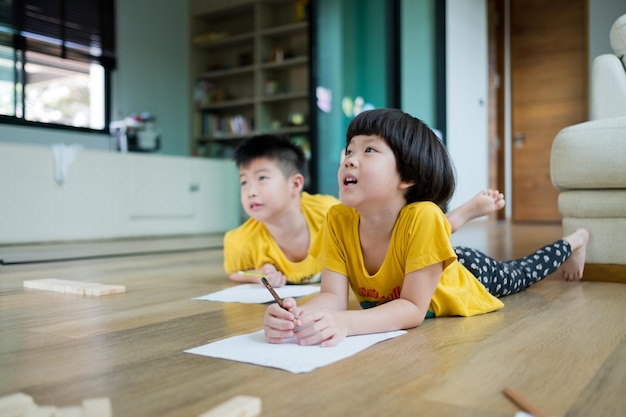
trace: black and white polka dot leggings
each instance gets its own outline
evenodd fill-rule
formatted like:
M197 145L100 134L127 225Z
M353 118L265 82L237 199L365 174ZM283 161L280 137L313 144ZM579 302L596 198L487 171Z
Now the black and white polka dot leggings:
M546 245L529 256L509 261L498 261L477 250L466 247L455 247L459 262L465 266L487 289L493 296L500 297L522 291L537 282L545 278L557 270L571 255L571 246L565 240L559 240L549 245Z

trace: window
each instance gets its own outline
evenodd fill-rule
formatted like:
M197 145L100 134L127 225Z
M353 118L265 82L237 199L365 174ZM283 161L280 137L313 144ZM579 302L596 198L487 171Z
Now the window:
M0 0L0 122L61 126L86 129L105 130L109 121L109 85L110 73L115 65L114 18L114 0Z

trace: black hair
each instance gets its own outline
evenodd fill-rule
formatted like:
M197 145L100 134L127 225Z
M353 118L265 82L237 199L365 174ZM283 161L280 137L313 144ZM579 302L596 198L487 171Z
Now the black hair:
M287 138L281 136L266 134L254 136L246 140L239 145L233 154L233 158L238 168L247 166L253 161L260 158L266 158L276 162L285 177L288 178L298 173L306 177L307 167L307 162L304 154L301 148L294 144Z
M351 121L346 131L346 147L353 137L359 135L369 136L373 135L382 137L395 155L397 171L402 181L415 183L405 191L405 197L407 204L418 201L430 201L436 204L444 210L455 189L455 177L454 166L444 145L431 129L423 121L397 109L375 109L362 112Z

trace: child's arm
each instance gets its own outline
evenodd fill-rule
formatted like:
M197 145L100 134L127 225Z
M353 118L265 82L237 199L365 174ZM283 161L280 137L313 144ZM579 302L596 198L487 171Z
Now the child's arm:
M260 283L261 277L266 277L270 284L274 287L280 287L286 284L286 277L281 272L277 270L275 266L270 264L266 264L259 270L252 270L238 271L229 275L230 279L237 282L241 282Z
M229 275L230 279L237 282L247 282L256 283L260 282L260 278L264 276L262 272L257 270L247 270L243 271L238 271Z
M364 310L338 311L330 309L321 302L314 305L321 309L313 309L313 302L307 304L299 318L299 325L295 333L301 344L306 345L320 344L324 346L333 346L337 344L347 336L413 328L419 326L425 318L432 297L436 289L443 271L443 263L438 263L410 273L405 276L400 298L372 308Z

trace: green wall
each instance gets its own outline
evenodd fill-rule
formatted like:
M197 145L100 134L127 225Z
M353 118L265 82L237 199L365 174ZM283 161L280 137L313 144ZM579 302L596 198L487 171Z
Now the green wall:
M338 189L336 174L341 152L345 144L345 130L354 113L347 115L342 107L342 101L353 102L358 97L362 97L364 102L376 108L387 107L387 44L386 37L387 27L386 2L379 0L317 0L317 67L318 85L332 92L331 111L327 113L318 109L318 161L317 166L318 192L337 195ZM435 0L403 0L401 4L401 101L403 110L423 120L433 128L435 120Z
M430 127L439 128L435 125L436 117L436 64L436 51L435 18L435 0L403 0L401 8L401 16L402 38L401 53L402 58L401 67L401 103L404 111L426 122ZM445 75L443 68L441 76Z
M326 89L332 93L331 112L325 112L318 109L318 161L317 168L319 193L338 195L337 170L342 150L345 146L345 130L355 111L354 103L360 96L364 102L378 108L386 106L386 58L385 39L386 23L384 2L377 0L319 0L317 4L317 64L318 86ZM344 102L353 104L344 108Z
M170 0L139 0L127 1L117 0L117 45L118 67L113 76L113 120L122 119L131 113L152 112L162 131L161 154L184 156L190 155L190 95L189 68L190 52L188 28L189 15L188 2L178 2Z

